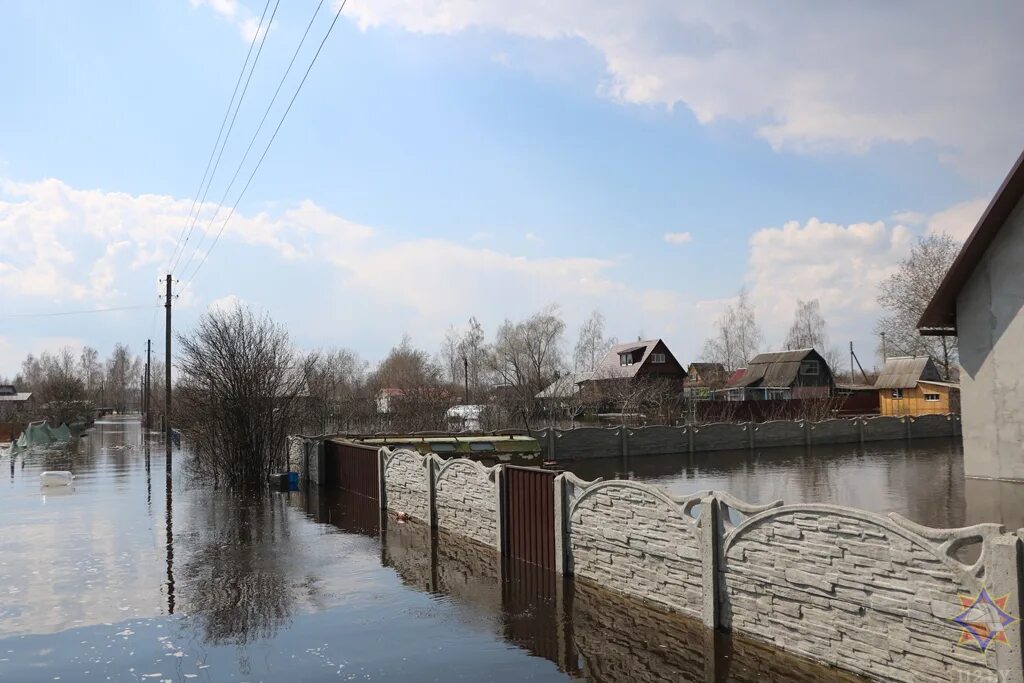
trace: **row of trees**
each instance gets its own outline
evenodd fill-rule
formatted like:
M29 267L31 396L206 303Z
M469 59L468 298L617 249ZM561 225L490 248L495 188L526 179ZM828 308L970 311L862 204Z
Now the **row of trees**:
M76 352L67 347L54 352L44 351L38 355L30 354L23 360L20 372L13 378L0 378L0 384L14 384L20 392L31 392L33 396L31 404L21 409L25 414L16 416L24 419L47 418L56 423L73 421L90 414L94 407L109 407L121 412L138 407L144 362L141 358L133 354L127 345L117 344L105 360L101 360L97 350L87 346Z

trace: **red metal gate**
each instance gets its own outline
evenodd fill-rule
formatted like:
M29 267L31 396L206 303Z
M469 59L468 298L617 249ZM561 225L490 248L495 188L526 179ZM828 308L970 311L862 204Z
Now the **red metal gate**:
M554 479L557 473L549 470L511 466L506 466L504 470L504 500L506 524L506 537L504 541L504 552L512 558L550 570L555 570Z
M325 472L324 483L330 487L338 487L378 501L379 495L379 479L378 450L374 447L351 442L328 440L325 444L324 456L325 460L324 468Z

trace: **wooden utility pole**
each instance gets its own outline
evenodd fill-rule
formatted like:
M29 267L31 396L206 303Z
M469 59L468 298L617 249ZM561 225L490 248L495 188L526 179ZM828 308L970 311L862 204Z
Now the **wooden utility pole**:
M468 358L464 353L463 357L464 371L465 393L465 402L468 406L470 404L470 400L468 378Z
M144 426L147 431L151 428L150 410L151 402L151 340L147 340L147 359L145 369L144 413Z
M164 410L165 418L166 467L169 474L171 466L171 453L172 449L171 430L169 418L171 409L171 363L172 309L172 277L169 272L166 277L166 291L165 308L166 312L165 333L165 406Z

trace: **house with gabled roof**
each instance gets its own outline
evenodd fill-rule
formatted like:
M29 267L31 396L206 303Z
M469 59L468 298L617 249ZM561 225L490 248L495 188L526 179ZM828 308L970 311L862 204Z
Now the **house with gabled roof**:
M725 397L730 400L765 400L825 398L832 395L835 385L833 374L827 362L815 349L802 349L763 353L756 356L748 364L742 375L733 379L724 391Z
M885 364L874 385L878 392L880 415L913 416L959 412L959 388L957 384L944 381L935 363L930 357L888 357Z
M1024 157L1023 153L1017 160L964 244L936 291L918 323L921 335L958 336L963 441L965 474L970 477L1024 480L1024 312Z

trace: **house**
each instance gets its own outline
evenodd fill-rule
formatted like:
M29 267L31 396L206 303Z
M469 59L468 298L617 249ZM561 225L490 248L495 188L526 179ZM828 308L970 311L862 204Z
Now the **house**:
M684 383L686 398L703 399L709 399L713 397L715 390L720 389L726 385L729 375L723 364L711 362L692 362L687 369L687 376Z
M32 392L17 392L15 385L0 385L0 420L8 419L23 411L23 409L31 403L32 397Z
M733 380L724 392L726 400L765 400L826 398L832 395L835 385L832 372L824 358L812 348L776 352L762 353L751 360L742 375Z
M377 412L380 414L391 414L393 407L393 402L397 399L399 399L405 394L401 389L392 387L386 387L380 389L377 394L376 399Z
M556 404L572 401L579 395L582 383L592 379L594 373L588 372L569 373L556 379L544 389L536 394L535 398L541 401Z
M938 414L943 415L959 411L959 385L943 381L940 372L930 357L891 357L886 360L885 365L874 385L878 393L880 415L901 416L908 415L912 416Z
M597 364L591 378L580 383L585 385L617 380L666 380L672 383L677 383L681 390L687 375L686 370L677 360L661 339L654 339L622 343L612 346Z
M971 233L936 291L918 323L919 332L924 335L959 336L960 378L965 474L970 477L1024 480L1024 307L1024 165L1023 153L1017 160Z

